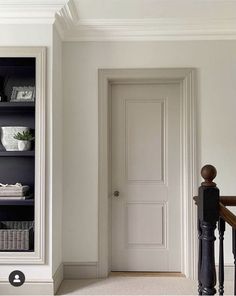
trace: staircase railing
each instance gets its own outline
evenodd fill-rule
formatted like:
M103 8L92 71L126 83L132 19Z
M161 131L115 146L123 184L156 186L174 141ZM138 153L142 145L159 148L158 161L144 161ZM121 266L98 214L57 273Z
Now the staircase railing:
M210 165L205 165L200 172L204 180L199 188L198 195L194 199L198 209L198 237L199 241L198 256L198 295L216 295L216 278L215 255L214 247L215 241L215 232L216 226L218 226L219 236L219 266L218 273L219 286L218 291L220 296L224 294L224 247L223 240L224 242L225 223L227 222L232 228L232 251L234 258L234 295L236 295L236 216L225 206L236 206L236 196L220 196L219 190L213 181L216 176L217 172L214 166Z

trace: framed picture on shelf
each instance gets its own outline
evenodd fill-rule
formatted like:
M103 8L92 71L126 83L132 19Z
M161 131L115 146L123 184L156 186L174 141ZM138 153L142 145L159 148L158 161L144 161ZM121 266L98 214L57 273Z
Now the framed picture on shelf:
M33 102L35 99L35 87L29 86L25 86L23 87L13 87L12 93L11 96L10 102Z

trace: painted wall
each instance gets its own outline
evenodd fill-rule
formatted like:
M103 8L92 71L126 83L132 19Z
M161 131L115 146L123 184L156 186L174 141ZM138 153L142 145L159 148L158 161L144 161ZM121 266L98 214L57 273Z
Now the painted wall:
M53 153L52 156L52 164L53 162L52 171L52 251L52 274L54 274L60 265L62 261L62 213L63 175L62 159L63 157L63 136L62 131L63 127L62 90L62 43L57 31L54 27L53 30L53 69L52 92L52 131L53 129L52 148Z
M56 175L55 169L52 169L54 162L58 162L55 168L58 169L60 165L60 149L56 149L55 147L58 143L59 134L55 131L57 126L58 117L53 116L52 108L54 107L56 112L60 113L60 103L56 108L54 103L53 98L57 96L60 102L60 94L58 97L56 90L60 84L60 75L59 71L60 63L58 63L58 59L60 59L60 51L59 42L53 39L53 25L18 25L20 24L10 25L0 24L0 46L43 46L47 47L47 71L46 75L47 79L46 102L46 138L46 160L47 158L46 167L46 264L42 265L5 265L0 267L0 281L8 281L8 276L11 271L17 269L22 270L25 274L28 282L40 281L44 280L48 282L52 281L53 273L58 265L61 257L60 252L61 245L57 242L61 240L59 232L61 232L61 228L59 223L60 210L56 214L56 210L52 215L52 206L58 209L60 209L60 195L53 191L57 186L58 182L57 175L60 179L60 174ZM52 81L53 76L52 67L53 63L57 66L56 70L58 70L57 77ZM54 47L54 60L52 60L53 41L57 42L58 48L56 51ZM58 197L58 208L55 204L56 193ZM56 247L51 241L55 239ZM56 152L53 158L52 157L52 152ZM55 232L51 231L54 226ZM53 258L52 255L52 248L53 250ZM54 217L56 221L53 221Z
M63 131L64 153L64 192L63 215L63 261L70 262L97 262L98 244L98 150L98 68L137 68L192 67L197 69L198 141L198 161L199 169L203 164L210 163L216 166L219 172L216 181L223 195L235 195L236 191L235 173L236 157L235 149L236 145L235 129L236 123L236 87L236 41L178 41L174 42L98 42L64 43L63 47L64 127ZM231 242L227 239L226 263L231 263Z

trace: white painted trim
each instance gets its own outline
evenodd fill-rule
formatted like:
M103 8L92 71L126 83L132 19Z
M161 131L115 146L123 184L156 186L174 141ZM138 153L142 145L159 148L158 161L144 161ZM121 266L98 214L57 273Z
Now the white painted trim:
M9 282L4 279L5 280L0 280L0 287L1 295L55 295L61 284L63 280L63 269L64 267L62 262L56 271L53 277L53 281L52 279L45 280L39 279L29 280L29 279L20 287L14 288L16 287L11 286Z
M145 41L168 40L212 40L219 39L223 40L232 39L236 39L236 18L223 18L219 19L207 18L158 18L154 19L91 19L77 20L69 29L64 26L64 40L67 41Z
M196 227L196 212L192 198L197 191L196 142L196 122L195 92L194 88L195 82L194 74L195 70L190 68L182 68L180 69L104 69L99 70L99 120L98 124L99 132L99 170L98 174L99 178L98 187L98 271L98 277L107 277L110 270L109 263L110 253L109 204L110 188L109 184L110 166L109 161L110 157L109 152L109 107L110 97L109 92L111 83L118 82L131 81L137 83L145 81L169 81L174 80L179 81L182 88L181 140L182 144L181 150L181 206L183 218L181 222L182 226L181 244L182 256L181 272L188 278L196 278Z
M162 18L118 19L79 19L78 8L74 0L26 0L22 1L18 0L0 0L0 24L52 24L55 22L56 27L61 37L65 41L148 41L171 40L236 40L236 18L228 17L223 18L199 17L190 17Z
M68 32L74 27L78 24L79 18L76 5L75 6L74 0L70 0L64 5L62 9L61 9L57 12L56 17L55 25L59 33L62 40L65 39L65 33Z
M187 278L197 279L197 231L197 227L196 223L197 219L197 212L195 204L193 201L193 196L197 195L198 189L198 176L197 157L196 130L197 132L196 121L196 98L195 96L196 92L195 88L196 82L195 71L193 70L184 77L182 85L182 96L183 100L181 121L181 126L182 134L181 132L182 152L182 160L181 165L182 169L181 176L182 181L181 188L182 202L181 206L182 214L182 223L183 231L182 244L183 242L182 251L183 265L182 269Z
M0 252L0 264L45 264L45 214L46 216L45 207L45 190L46 186L45 181L46 170L45 163L46 156L45 147L45 115L46 111L45 100L46 84L45 86L46 78L46 48L42 47L0 47L0 57L36 57L36 118L35 125L36 135L35 158L35 231L35 252Z
M236 18L228 17L223 18L201 17L190 17L162 18L118 19L83 19L79 20L78 8L73 0L26 0L22 1L18 0L0 0L0 24L52 24L55 22L56 27L61 37L65 41L148 41L171 40L236 40Z
M9 282L0 282L0 287L1 295L54 295L53 286L53 282L49 280L48 281L44 281L40 280L41 281L36 281L28 282L21 286L16 288L9 284Z
M224 280L227 281L232 281L233 283L234 279L234 265L224 265ZM216 274L218 275L219 266L217 264L216 267Z
M54 293L55 295L58 290L64 278L64 266L62 262L57 269L54 275L53 276Z
M52 0L48 1L44 0L27 0L23 1L17 0L10 0L6 1L4 0L0 0L0 24L50 24L54 23L56 13L60 11L66 4L70 0Z
M85 279L98 278L97 267L97 262L65 262L64 265L64 279Z

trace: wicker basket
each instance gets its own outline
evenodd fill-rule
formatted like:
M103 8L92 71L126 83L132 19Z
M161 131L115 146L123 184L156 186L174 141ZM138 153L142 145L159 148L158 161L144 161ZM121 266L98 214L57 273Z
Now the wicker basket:
M33 249L34 237L34 222L32 221L1 221L0 224L0 250L3 251L24 251Z

